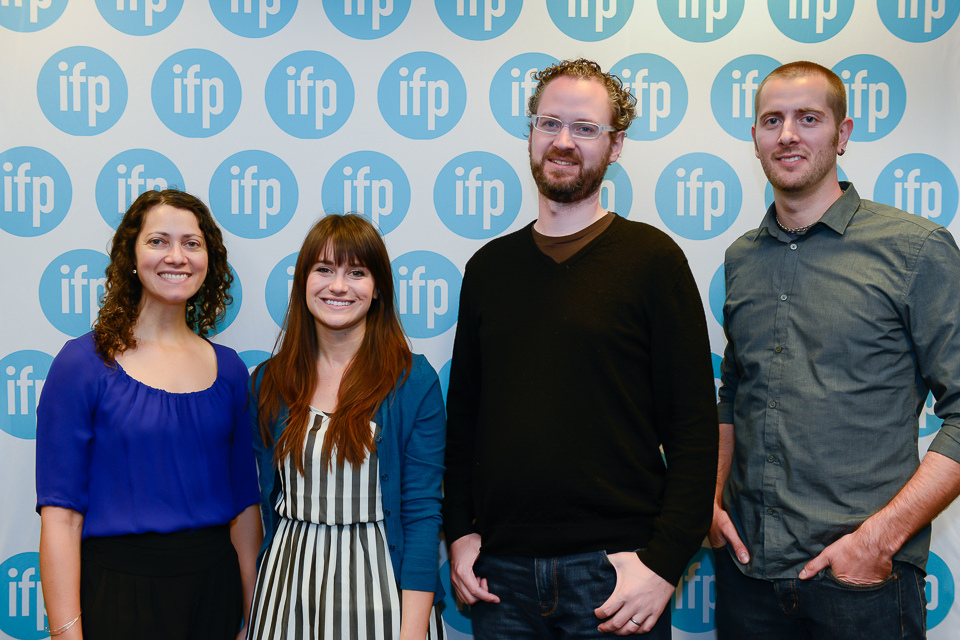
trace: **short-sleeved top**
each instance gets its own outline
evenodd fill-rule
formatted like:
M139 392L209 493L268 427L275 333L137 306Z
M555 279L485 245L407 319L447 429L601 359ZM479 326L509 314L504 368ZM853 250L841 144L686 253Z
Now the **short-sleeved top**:
M248 372L235 351L216 344L217 376L212 386L199 392L171 393L148 386L130 377L118 364L107 365L95 352L94 333L90 333L66 343L52 364L38 404L36 478L38 512L42 506L64 507L84 515L82 537L191 530L228 523L247 507L259 501L247 397Z

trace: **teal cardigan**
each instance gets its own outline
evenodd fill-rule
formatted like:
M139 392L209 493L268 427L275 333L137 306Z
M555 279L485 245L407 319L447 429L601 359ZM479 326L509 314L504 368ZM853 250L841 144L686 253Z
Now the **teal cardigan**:
M423 355L414 354L411 371L406 380L392 391L376 412L375 421L382 429L376 443L378 455L387 544L400 589L435 592L435 603L443 598L444 592L439 579L439 547L441 484L444 471L445 413L437 374ZM279 474L273 463L274 448L265 446L259 430L256 399L263 372L262 367L253 380L251 406L260 485L261 512L264 528L264 538L258 559L258 566L274 536L279 520L275 507L280 489ZM271 428L274 443L282 432L288 411L284 406Z

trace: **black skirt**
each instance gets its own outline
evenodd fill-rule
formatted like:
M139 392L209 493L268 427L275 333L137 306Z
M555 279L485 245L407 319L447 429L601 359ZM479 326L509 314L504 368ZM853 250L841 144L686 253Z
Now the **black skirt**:
M81 598L83 632L85 640L136 639L143 640L234 640L240 630L242 619L242 591L238 558L229 536L229 527L225 525L193 531L164 534L153 533L87 538L81 544Z

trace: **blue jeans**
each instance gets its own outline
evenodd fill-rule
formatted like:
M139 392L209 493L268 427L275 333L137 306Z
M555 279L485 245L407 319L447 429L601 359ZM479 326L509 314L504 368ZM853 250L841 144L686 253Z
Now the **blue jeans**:
M718 640L798 640L814 638L818 640L858 640L866 637L872 640L925 639L926 615L925 572L908 563L894 561L892 576L875 585L854 585L840 581L829 568L816 577L807 580L791 579L764 580L751 578L742 574L725 546L715 550L716 566L716 623Z
M475 575L488 580L488 590L501 599L497 604L480 602L472 606L472 619L474 635L477 640L578 639L613 639L613 634L599 632L597 628L603 621L596 617L594 610L605 602L616 586L617 574L604 551L543 558L491 556L481 553L474 566ZM642 637L646 640L669 640L671 636L670 609L669 604L653 630Z

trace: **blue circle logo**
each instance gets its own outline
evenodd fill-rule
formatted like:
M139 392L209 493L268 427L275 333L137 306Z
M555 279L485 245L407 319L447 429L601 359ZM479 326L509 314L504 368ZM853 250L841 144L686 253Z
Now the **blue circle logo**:
M66 252L54 259L44 270L40 280L39 295L41 308L46 318L55 328L72 337L78 337L90 331L97 316L106 280L104 273L109 261L109 257L100 252L87 249L77 249Z
M126 107L128 90L125 77L119 65L107 54L91 47L75 46L60 51L52 56L41 68L37 82L37 94L40 107L48 121L58 129L70 135L81 136L95 135L110 129L120 118Z
M68 0L23 0L11 2L8 0L0 4L0 26L4 27L13 31L25 33L38 31L47 28L59 19L68 4Z
M832 69L843 81L848 93L848 116L854 120L854 128L850 139L856 141L873 141L884 137L896 127L904 114L907 98L905 84L900 74L895 67L885 60L876 56L865 54L851 56L841 61Z
M919 43L932 41L944 35L955 23L960 12L960 2L941 0L935 3L929 0L904 2L892 2L888 0L877 0L877 10L883 23L892 34L905 41Z
M503 34L511 28L519 16L523 5L523 0L473 0L469 2L452 2L448 0L434 0L437 14L448 29L460 37L470 40L479 41L493 39Z
M31 237L42 235L57 227L68 213L72 199L72 184L65 167L50 153L35 147L15 147L0 154L0 228L14 236Z
M743 12L744 0L673 0L657 0L659 14L664 23L674 34L687 41L700 43L714 41L728 34L737 24Z
M358 212L372 222L384 236L398 227L407 214L411 200L411 189L409 181L401 166L390 157L375 151L358 151L346 155L334 164L324 178L321 191L321 200L324 211L345 213Z
M600 188L600 205L603 209L616 213L625 218L629 217L632 208L633 196L632 184L627 173L619 163L615 162L609 165Z
M222 131L232 123L239 110L242 97L241 84L235 69L223 58L214 52L202 49L187 49L171 55L160 65L152 81L151 93L154 110L161 121L173 132L188 138L203 138L212 136Z
M36 439L36 410L42 388L53 360L51 356L43 352L31 350L13 352L0 360L0 373L4 382L0 388L0 406L5 407L0 413L0 429L14 437L29 440Z
M284 161L272 154L258 150L248 150L233 154L221 163L212 175L209 189L210 207L217 219L226 230L243 238L258 239L273 235L285 227L296 212L299 198L298 183L293 173Z
M920 414L919 427L919 437L927 437L936 434L942 426L944 420L936 415L934 411L935 403L932 392L928 392L924 406Z
M247 368L249 375L252 375L255 368L266 360L271 357L271 353L261 350L247 350L238 354L244 364Z
M724 324L723 319L723 307L725 300L725 269L722 262L715 272L710 281L708 289L708 299L711 312L713 316L722 328Z
M494 154L481 151L463 153L449 162L441 170L434 184L434 206L443 224L458 236L471 239L488 239L503 233L515 220L519 212L522 199L522 189L519 177L509 163Z
M633 8L634 0L546 0L547 9L551 19L560 31L577 41L594 42L609 38L621 30L629 18Z
M378 88L378 102L380 111L384 119L391 128L402 136L413 139L435 139L447 133L459 122L466 105L466 85L458 69L447 59L437 54L428 52L415 52L404 55L391 64L381 77Z
M353 38L367 40L380 38L393 32L404 20L410 8L411 0L350 0L322 0L323 9L331 23L342 33Z
M927 566L926 587L925 591L927 602L927 629L932 629L941 623L949 613L955 600L955 582L949 566L938 555L930 551Z
M397 298L398 310L404 330L410 338L430 338L438 336L450 329L456 323L462 276L456 266L445 257L433 252L420 250L404 254L391 262Z
M145 36L157 33L165 29L176 20L183 6L183 0L144 0L140 3L135 0L96 0L96 6L102 18L115 29L125 34L136 36Z
M271 71L266 82L265 101L270 118L285 132L299 139L319 139L334 133L344 125L352 112L355 96L353 82L345 67L333 57L317 51L302 51L285 56Z
M678 68L668 60L655 54L643 53L628 56L612 66L611 71L622 79L625 87L633 94L637 101L636 108L637 116L627 131L627 137L633 140L654 140L662 138L672 132L682 121L688 102L688 91L686 83Z
M722 369L722 357L714 353L711 353L711 358L714 377L715 389L715 400L719 403L719 390L721 385Z
M751 128L755 121L754 102L757 89L764 78L781 64L771 57L760 55L746 55L734 59L722 68L715 78L711 88L711 106L714 117L723 130L738 140L752 141Z
M686 239L704 240L716 237L728 229L738 216L742 205L742 186L736 173L722 158L706 153L691 153L680 157L669 164L659 177L655 190L656 204L659 216L670 230Z
M702 633L715 629L714 616L716 597L714 550L702 546L688 564L685 572L681 577L676 590L675 596L671 601L671 621L674 627L688 633Z
M10 557L0 565L0 580L4 580L8 597L7 606L0 607L0 631L18 640L40 640L49 636L46 631L47 621L41 588L41 582L39 570L39 554L35 552L25 552Z
M265 288L265 300L268 312L278 327L282 328L287 310L290 295L291 295L298 252L294 252L279 261L271 271L268 276ZM305 295L301 291L299 295Z
M833 0L827 3L820 0L795 0L788 2L781 0L768 0L768 11L776 27L786 36L795 41L805 43L816 43L825 41L835 36L845 27L851 16L856 0Z
M146 191L155 190L161 191L170 188L185 189L183 176L177 167L165 156L155 151L146 149L132 149L120 153L109 160L100 171L96 182L95 197L99 213L106 223L115 230L134 200Z
M892 161L881 171L874 188L874 200L923 217L948 227L955 217L958 207L958 183L951 171L942 161L930 155L915 153L902 156Z
M287 25L292 18L298 6L297 0L259 0L239 2L225 2L221 0L210 0L210 7L216 19L224 28L241 37L254 38L266 37L275 34Z
M445 363L438 373L444 405L446 405L447 394L449 386L449 380L452 362L452 358ZM449 580L449 570L447 573ZM444 589L448 589L446 585ZM447 593L451 593L449 590Z
M559 61L552 56L540 53L525 53L513 57L503 64L496 72L491 83L489 102L493 114L498 124L508 133L523 140L527 139L530 127L530 121L526 111L529 101L539 83L532 78L534 74Z

